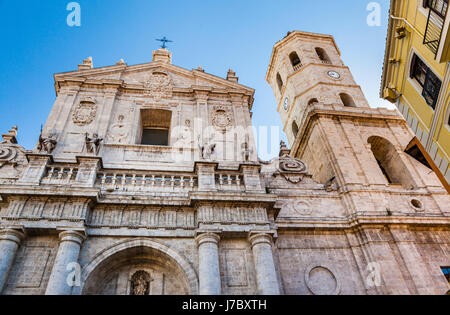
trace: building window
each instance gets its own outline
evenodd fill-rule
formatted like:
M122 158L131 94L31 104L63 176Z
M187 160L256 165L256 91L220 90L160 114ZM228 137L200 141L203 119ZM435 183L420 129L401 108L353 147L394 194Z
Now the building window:
M406 188L410 189L414 188L413 182L411 177L407 169L402 160L400 154L396 150L394 146L387 140L381 137L373 136L368 139L368 142L379 167L385 178L388 184L392 184L401 185Z
M296 122L294 121L292 125L292 132L295 138L296 136L297 138L297 136L299 132L299 128Z
M345 93L341 93L340 96L342 102L344 106L349 107L356 107L356 105L352 97L349 95Z
M302 66L301 61L296 52L292 52L289 56L289 58L294 69L296 72Z
M278 87L280 92L282 92L283 84L283 82L280 74L278 73L277 72L277 76L276 78Z
M448 6L448 0L424 0L423 4L424 8L429 8L441 17L444 18L445 18L447 12Z
M319 58L322 62L322 63L327 64L331 64L331 61L324 49L323 49L319 47L315 48L316 53Z
M317 98L314 98L310 100L309 99L308 106L311 106L315 104L318 104L319 102Z
M168 137L169 131L164 129L143 129L141 145L163 146L168 146Z
M439 95L442 83L441 81L427 65L415 54L414 54L412 62L411 69L410 73L412 78L416 80L422 88L422 95L429 106L433 109L435 109L436 105Z
M156 146L169 146L170 131L170 127L172 115L171 111L156 109L145 109L141 111L141 134L140 143L141 145Z

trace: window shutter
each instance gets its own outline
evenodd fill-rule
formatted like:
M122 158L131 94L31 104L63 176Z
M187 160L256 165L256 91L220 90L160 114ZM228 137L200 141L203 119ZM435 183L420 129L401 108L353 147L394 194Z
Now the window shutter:
M415 68L417 59L417 55L415 54L413 54L412 62L411 63L410 74L410 78L414 78L415 72Z
M439 78L429 69L427 72L425 83L424 85L422 94L426 101L428 105L434 109L435 109L436 105L439 95L442 83L441 82Z

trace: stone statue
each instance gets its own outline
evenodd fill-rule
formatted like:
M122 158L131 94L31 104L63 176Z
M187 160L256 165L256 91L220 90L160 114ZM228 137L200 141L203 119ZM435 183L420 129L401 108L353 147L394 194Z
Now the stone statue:
M57 139L56 141L57 136L55 131L52 131L49 137L43 137L42 132L39 138L37 149L40 154L43 151L47 153L48 154L52 154L52 153L56 147L57 143Z
M202 158L205 160L210 160L215 151L216 145L217 144L210 144L208 145L203 145L201 148Z
M132 295L141 296L147 295L149 294L150 282L150 275L147 273L143 271L139 271L133 275L131 282L132 288Z
M101 142L103 141L103 138L101 138L97 135L99 134L93 134L93 137L91 138L89 137L89 133L86 133L85 135L85 139L86 149L87 153L97 155L99 151Z
M211 160L212 156L215 152L216 146L217 145L213 143L211 144L205 144L201 145L200 139L200 135L199 137L199 146L201 154L202 159L205 160Z
M250 156L253 152L253 151L249 146L248 142L247 141L242 144L242 152L244 157L244 161L247 162L250 160Z

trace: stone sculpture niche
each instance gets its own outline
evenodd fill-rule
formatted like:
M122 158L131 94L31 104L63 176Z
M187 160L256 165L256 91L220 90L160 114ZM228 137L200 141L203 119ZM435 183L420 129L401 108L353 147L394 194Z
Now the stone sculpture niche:
M142 296L149 295L150 291L151 276L148 273L144 271L138 271L132 276L131 281L131 295L140 296Z

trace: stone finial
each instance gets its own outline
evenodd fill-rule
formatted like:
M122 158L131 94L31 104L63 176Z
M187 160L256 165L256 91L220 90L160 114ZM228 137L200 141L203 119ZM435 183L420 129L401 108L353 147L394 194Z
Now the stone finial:
M17 138L16 140L18 128L19 127L15 126L11 128L7 134L3 134L2 136L3 138L3 142L1 143L17 144Z
M205 72L205 71L200 65L196 70L201 72Z
M82 64L78 66L78 71L93 69L93 58L91 57L86 58L88 59L83 60L83 62Z
M280 146L280 153L279 155L280 157L287 156L290 154L291 150L289 149L288 148L285 142L283 141L281 141Z
M118 65L126 65L126 64L124 60L125 59L121 59L115 64Z
M230 68L228 71L227 76L227 80L232 81L237 83L239 80L240 79L236 76L236 72L235 72Z
M172 62L172 53L168 51L168 50L164 48L161 48L156 51L153 51L153 55L152 62L159 62L169 64L173 63Z

